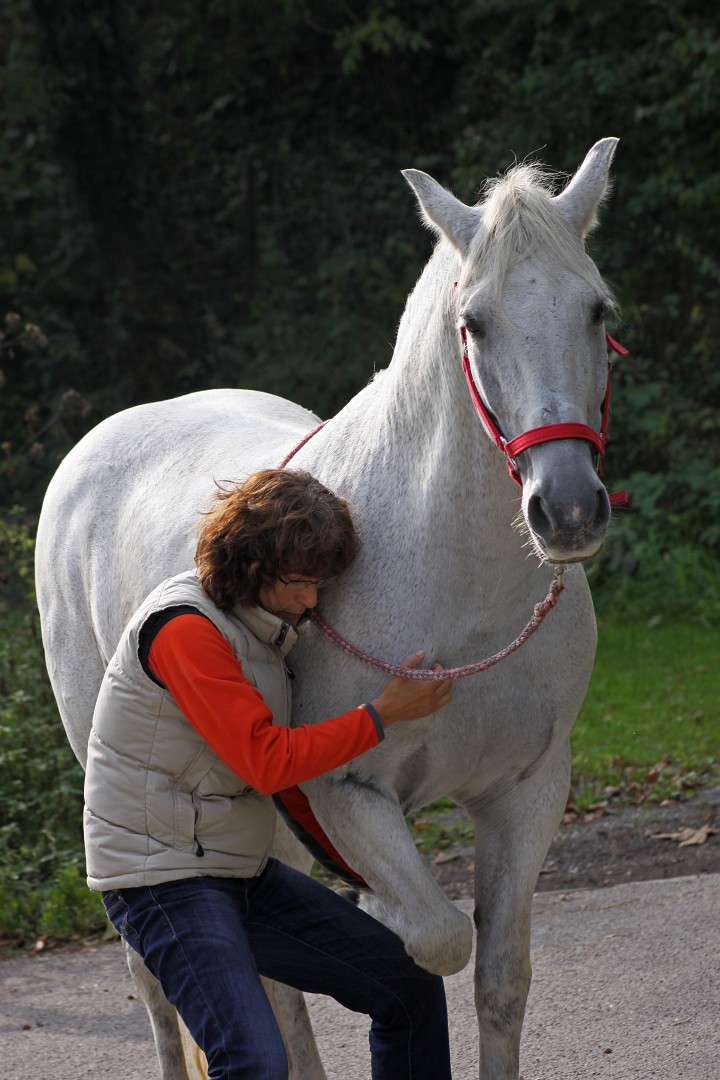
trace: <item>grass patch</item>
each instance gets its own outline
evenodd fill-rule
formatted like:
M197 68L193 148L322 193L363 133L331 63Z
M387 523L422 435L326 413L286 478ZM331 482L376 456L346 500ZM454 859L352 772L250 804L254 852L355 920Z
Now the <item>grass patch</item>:
M446 851L457 846L466 846L473 843L474 833L472 822L468 820L464 811L458 809L450 798L438 799L424 810L409 817L407 821L416 846L423 854L430 854Z
M572 785L569 804L581 811L614 803L655 803L687 797L704 785L717 780L720 761L720 667L717 663L718 630L701 625L602 617L599 621L599 646L591 685L571 737L572 757ZM451 800L444 797L407 819L418 849L427 854L472 843L472 826L458 814Z
M604 618L600 619L598 655L589 691L572 735L574 799L579 807L611 797L635 802L677 799L715 778L720 754L720 668L717 663L718 630L701 625L651 621L644 623Z

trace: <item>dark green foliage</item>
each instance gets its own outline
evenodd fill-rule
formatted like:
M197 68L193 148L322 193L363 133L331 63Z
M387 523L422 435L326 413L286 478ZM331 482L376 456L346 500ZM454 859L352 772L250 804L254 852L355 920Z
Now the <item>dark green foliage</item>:
M0 503L36 507L58 459L90 425L124 405L210 386L239 385L281 393L326 416L337 410L390 357L394 328L429 247L398 169L410 165L427 169L470 199L484 179L533 152L569 174L595 138L620 135L615 190L593 250L619 297L631 358L616 367L608 481L631 489L634 509L622 519L595 574L598 583L666 575L664 560L689 566L693 551L720 554L716 506L720 380L718 318L720 206L719 43L714 13L686 0L585 5L576 0L483 0L405 5L389 0L340 5L321 0L130 4L125 0L7 0L0 85L5 134L0 141L0 202L6 224L0 242L0 304L41 326L51 345L3 355L4 387L0 392Z
M85 901L81 824L83 773L66 740L45 671L37 614L31 602L33 542L26 526L13 515L0 523L0 778L0 939L23 940L37 933L58 933L56 907L75 881L83 885L76 889L81 908ZM73 931L84 921L77 919Z

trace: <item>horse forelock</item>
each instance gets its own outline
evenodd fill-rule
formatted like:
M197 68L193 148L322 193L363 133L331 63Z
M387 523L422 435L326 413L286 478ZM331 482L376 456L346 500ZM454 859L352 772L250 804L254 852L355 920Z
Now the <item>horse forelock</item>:
M489 180L483 190L484 197L481 201L482 223L471 244L463 265L460 285L465 288L476 278L483 275L499 300L507 274L523 260L531 258L539 262L550 272L566 271L576 275L593 286L611 307L614 303L611 293L586 250L582 239L563 217L553 200L561 175L552 172L540 163L523 163L512 168L503 176Z

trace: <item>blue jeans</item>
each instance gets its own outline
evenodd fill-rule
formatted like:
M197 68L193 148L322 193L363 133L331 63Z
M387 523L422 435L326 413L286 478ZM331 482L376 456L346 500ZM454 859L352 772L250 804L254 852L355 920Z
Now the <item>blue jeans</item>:
M286 1080L289 1071L284 1046L259 976L265 976L304 991L331 996L348 1009L369 1015L373 1080L450 1080L447 1013L442 979L423 970L410 959L396 935L342 897L282 863L271 859L262 874L252 879L202 877L103 893L107 915L120 934L143 958L208 1059L210 1080Z

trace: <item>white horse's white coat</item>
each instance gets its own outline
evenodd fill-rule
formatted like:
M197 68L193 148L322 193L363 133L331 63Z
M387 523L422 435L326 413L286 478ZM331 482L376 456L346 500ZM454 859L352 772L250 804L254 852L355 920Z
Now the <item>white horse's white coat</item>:
M351 502L362 532L361 552L352 569L322 592L322 614L352 641L393 661L424 647L427 664L461 665L490 655L513 639L547 591L554 562L576 563L598 551L610 513L588 442L567 440L535 446L519 456L522 496L474 413L460 367L459 318L467 324L474 378L508 439L543 423L579 422L599 429L607 366L602 316L610 298L582 243L605 192L616 139L597 142L565 192L553 198L536 172L524 166L496 185L482 206L467 208L422 172L405 173L441 242L406 304L391 365L305 445L289 466L309 470ZM569 767L568 737L589 681L597 635L583 569L570 565L558 607L523 649L484 675L455 683L451 706L431 718L393 727L379 748L304 787L330 839L373 888L363 905L400 935L417 962L443 975L461 969L470 955L472 929L421 864L402 815L447 794L471 812L476 832L477 1007L480 1031L480 1076L486 1080L517 1080L520 1033L530 978L530 907L535 882L567 798ZM277 397L239 390L215 390L128 410L103 422L69 454L49 487L37 536L37 589L50 676L72 747L82 764L101 675L129 616L158 581L192 565L195 523L218 482L239 480L258 468L276 465L317 421L310 413ZM310 625L292 657L296 671L294 723L317 721L374 696L386 679L334 649ZM296 1001L286 1035L295 1045L294 1080L315 1080L323 1075ZM172 1062L173 1035L159 1040L165 1078L185 1076ZM514 524L520 507L531 546Z

